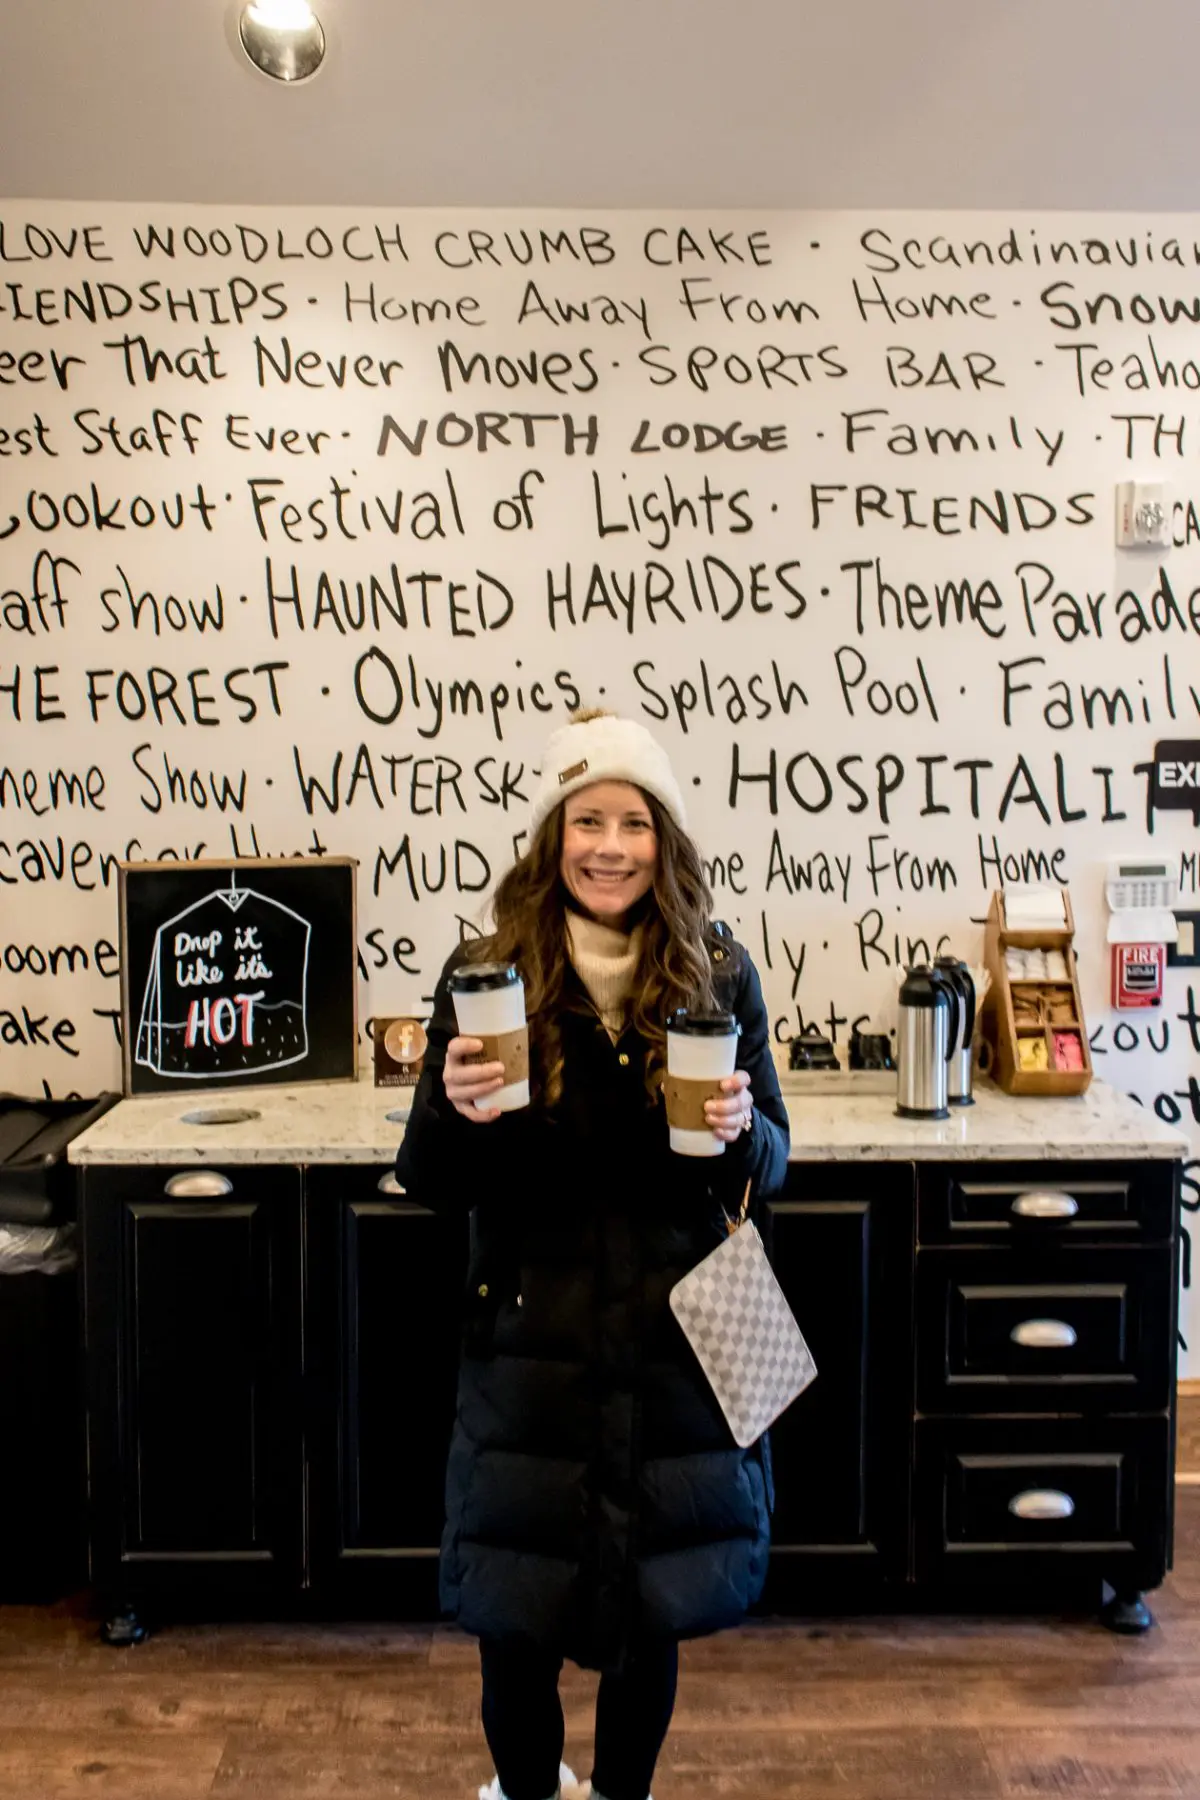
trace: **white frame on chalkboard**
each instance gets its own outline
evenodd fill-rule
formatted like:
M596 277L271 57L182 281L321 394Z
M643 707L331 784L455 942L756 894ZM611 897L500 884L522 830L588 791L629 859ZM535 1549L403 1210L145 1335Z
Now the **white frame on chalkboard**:
M157 873L179 874L182 869L237 879L256 870L314 869L314 859L304 857L195 859L184 864L175 859L118 863L118 932L120 967L122 1090L126 1097L155 1097L172 1092L193 1093L238 1078L242 1087L287 1085L273 1080L251 1080L233 1075L175 1076L172 1089L135 1087L134 1075L134 1047L137 1034L130 983L127 931L127 886L129 877ZM352 1070L344 1076L295 1076L294 1086L331 1082L354 1082L358 1079L357 882L352 873L350 884L350 1014L352 1045ZM322 857L320 867L357 870L357 859L349 856ZM142 1003L138 998L139 1018Z

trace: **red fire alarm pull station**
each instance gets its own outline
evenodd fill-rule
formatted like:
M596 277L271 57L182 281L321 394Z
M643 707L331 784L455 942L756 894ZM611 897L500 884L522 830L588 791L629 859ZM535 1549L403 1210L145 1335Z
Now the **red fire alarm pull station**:
M1162 1001L1164 971L1166 964L1166 945L1162 943L1115 943L1111 947L1112 1005L1119 1010L1158 1006Z
M1111 1004L1118 1009L1134 1009L1158 1006L1162 1000L1168 945L1176 941L1179 926L1172 908L1179 895L1176 874L1165 861L1145 859L1115 859L1109 866L1106 894L1111 911L1106 936L1111 949Z

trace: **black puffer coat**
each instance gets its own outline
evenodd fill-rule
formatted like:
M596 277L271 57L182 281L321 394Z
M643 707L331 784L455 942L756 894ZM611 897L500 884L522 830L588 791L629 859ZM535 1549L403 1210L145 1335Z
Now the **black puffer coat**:
M757 1199L782 1185L789 1141L758 977L748 955L731 937L714 935L711 945L719 999L742 1023L738 1065L749 1070L755 1104L753 1128L713 1160L671 1154L663 1105L648 1102L643 1082L644 1041L630 1028L614 1046L577 978L563 1023L564 1093L552 1119L535 1107L480 1126L461 1118L446 1099L440 1070L455 1024L444 973L438 985L426 1063L395 1167L410 1197L438 1211L474 1208L458 1408L447 1473L447 1523L442 1547L441 1596L445 1611L473 1635L528 1638L587 1667L616 1667L633 1636L688 1637L733 1625L759 1596L765 1576L772 1500L768 1445L738 1448L667 1302L671 1287L725 1237L721 1203L735 1210L748 1178Z

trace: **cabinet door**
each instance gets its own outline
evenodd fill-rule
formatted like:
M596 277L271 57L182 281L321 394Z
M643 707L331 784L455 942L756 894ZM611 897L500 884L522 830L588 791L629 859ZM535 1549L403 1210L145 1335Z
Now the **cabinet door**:
M302 1472L299 1412L300 1344L300 1179L297 1171L242 1166L233 1168L88 1170L84 1186L85 1322L89 1375L89 1426L94 1578L115 1598L191 1591L206 1600L221 1588L250 1601L298 1588L301 1574Z
M784 1195L769 1204L768 1234L775 1270L816 1361L818 1378L771 1431L776 1488L771 1578L766 1602L781 1608L799 1604L829 1577L838 1586L907 1576L912 1403L912 1295L914 1230L914 1171L908 1166L791 1165Z
M307 1353L313 1400L309 1441L313 1584L330 1600L362 1609L436 1613L437 1557L443 1525L446 1458L454 1415L467 1225L448 1223L406 1200L389 1170L312 1170L307 1211L308 1279Z

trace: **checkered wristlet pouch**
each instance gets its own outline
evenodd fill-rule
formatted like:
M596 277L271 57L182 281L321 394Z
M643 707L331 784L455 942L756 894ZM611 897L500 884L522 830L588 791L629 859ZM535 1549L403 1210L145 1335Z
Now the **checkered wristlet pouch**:
M748 1182L737 1221L727 1218L728 1238L676 1284L670 1295L670 1306L697 1357L739 1447L749 1447L816 1377L816 1366L768 1260L760 1234L746 1216L751 1190Z

